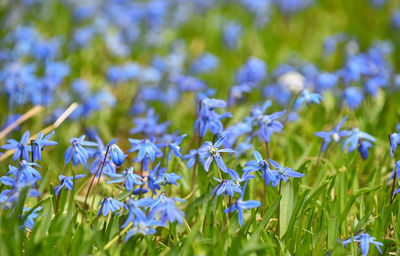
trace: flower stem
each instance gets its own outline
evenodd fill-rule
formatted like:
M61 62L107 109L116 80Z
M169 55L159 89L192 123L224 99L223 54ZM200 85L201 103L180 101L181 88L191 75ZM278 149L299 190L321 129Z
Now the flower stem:
M85 201L84 203L86 206L88 196L91 189L93 185L93 183L96 177L100 170L100 173L98 179L98 183L102 174L103 169L108 155L109 149L111 145L109 144L106 149L106 152L103 161L101 165L99 165L98 169L97 169L95 174L92 179L87 192L85 197Z
M394 172L393 180L392 185L392 187L390 199L390 205L391 205L395 198L397 194L394 194L395 186L395 182L397 177L395 176L397 176L397 172Z

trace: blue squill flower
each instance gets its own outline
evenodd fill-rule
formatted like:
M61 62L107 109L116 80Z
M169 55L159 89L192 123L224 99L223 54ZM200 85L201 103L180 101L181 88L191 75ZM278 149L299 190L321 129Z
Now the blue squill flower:
M13 157L13 161L15 161L20 158L29 161L29 155L28 151L31 151L31 146L28 145L29 135L30 137L30 132L26 131L23 135L20 142L17 141L13 139L6 140L8 144L2 146L1 148L3 149L10 150L15 149L15 151Z
M241 24L234 20L231 21L223 27L223 40L226 45L230 48L232 49L236 48L240 37L241 37L242 29L242 28Z
M87 149L83 146L97 146L97 144L93 142L87 141L85 141L85 135L80 136L82 137L77 138L73 138L70 140L71 146L67 148L67 149L64 155L65 160L65 164L67 164L71 161L71 157L72 159L73 165L76 166L80 163L79 162L86 166L86 163L89 156Z
M198 151L199 153L200 159L207 173L209 171L209 167L214 159L220 169L226 173L227 173L227 168L221 156L220 157L220 153L224 152L231 153L235 153L235 151L231 149L219 149L219 148L223 142L227 137L220 137L214 145L211 141L207 141L200 147Z
M276 162L271 159L269 159L270 164L275 168L275 170L271 170L275 173L276 178L273 185L275 187L282 179L285 183L286 182L289 180L289 177L295 177L297 178L302 177L305 175L303 174L295 171L294 172L292 168L284 167L283 167Z
M400 144L400 133L393 133L389 135L390 145L390 153L391 157L394 157L394 153L396 149Z
M242 99L244 93L249 93L251 92L251 88L249 85L245 84L243 85L235 85L230 88L230 91L228 101L229 106L232 106L236 104L236 102Z
M32 140L32 148L33 160L34 162L37 158L38 161L41 161L41 152L44 148L46 146L57 145L58 143L54 141L50 141L49 139L53 136L55 132L54 131L52 132L43 138L44 135L41 131L38 135L37 139Z
M196 159L196 158L198 155L198 151L196 149L192 149L191 151L190 149L190 152L182 157L182 160L187 160L187 163L186 164L189 169L193 167L195 163Z
M92 150L93 149L89 149L88 148L90 157L94 158L91 165L90 169L90 173L93 174L100 175L100 172L96 172L101 168L104 159L105 161L102 174L103 174L107 175L116 173L116 170L115 165L111 159L111 158L110 154L107 154L107 157L105 157L106 153L106 147L105 147L103 142L100 137L96 134L92 137L95 137L97 142L97 148ZM116 140L112 140L109 144L110 145L116 142Z
M59 175L60 185L59 185L54 188L55 194L57 197L62 188L65 188L65 190L69 190L72 191L73 185L74 176L67 177L63 175ZM86 176L85 174L78 174L80 175L75 175L75 180L82 178Z
M352 128L354 129L350 131L350 133L349 137L345 139L344 144L343 142L342 150L345 150L347 147L347 152L351 152L355 150L360 142L362 141L360 140L368 140L372 142L375 142L375 138L368 134L359 130L358 128Z
M167 122L162 123L158 123L160 117L156 115L154 110L155 109L151 108L147 111L147 114L145 118L139 117L134 119L135 127L129 131L132 134L142 133L147 137L158 135L165 133L167 128L170 124Z
M265 142L269 143L270 139L274 132L281 132L283 128L283 124L280 121L276 120L280 118L285 114L285 110L278 112L273 113L269 115L265 115L264 113L272 104L270 100L267 100L262 107L256 107L252 109L250 117L247 117L245 121L246 121L250 127L256 126L258 129L258 133L260 138L262 138Z
M267 74L267 67L266 63L262 60L255 57L250 57L244 65L239 69L237 74L236 77L236 82L239 84L247 84L253 86L255 86L265 78Z
M361 251L363 256L365 256L368 254L369 250L369 245L370 243L374 244L380 253L381 255L382 253L380 246L382 246L384 245L380 242L376 241L375 242L376 238L371 236L368 234L364 232L360 234L348 239L341 242L344 246L345 246L353 241L355 242L359 242L360 244Z
M127 190L129 191L133 190L134 186L137 185L139 186L145 184L145 182L142 177L134 173L134 171L133 167L127 168L129 169L124 170L122 174L109 174L110 177L118 178L113 180L107 181L108 184L112 183L116 183L125 182L125 184L124 184Z
M146 218L146 216L144 212L140 207L144 208L148 207L153 203L154 199L147 197L148 198L144 198L136 200L129 198L127 205L129 210L128 213L126 220L122 226L121 227L121 228L125 228L131 221L132 223L137 219L142 219Z
M109 151L111 158L113 162L116 166L121 166L124 161L126 157L126 156L122 150L115 144L112 144L110 147Z
M132 148L128 150L128 153L139 151L138 155L136 160L139 162L143 160L147 157L151 159L154 163L156 157L161 157L163 154L160 150L154 143L154 138L150 139L152 140L146 139L142 140L134 139L129 139L130 144L131 142Z
M322 97L320 94L316 93L311 93L306 89L302 91L300 95L296 100L294 104L293 109L296 110L304 103L309 104L313 103L318 104L321 102L319 101L324 99Z
M207 88L207 86L205 82L195 77L191 76L178 76L175 81L175 82L178 86L178 87L181 92L186 92L186 91L190 92L194 92L201 91Z
M232 205L228 207L228 208L224 210L224 213L233 213L234 211L238 211L238 217L240 225L242 226L244 225L243 214L243 210L248 210L252 208L256 208L262 205L261 204L261 203L257 201L253 200L244 201L242 200L244 195L247 184L247 182L246 182L242 191L241 197Z
M216 99L205 98L200 100L199 105L198 113L197 114L197 118L194 125L194 130L198 129L200 137L204 137L208 129L215 135L220 134L223 130L223 125L220 119L228 117L232 117L230 113L218 114L215 110L215 108L222 108L227 106L226 102L222 100Z
M344 94L344 99L347 103L351 110L359 107L360 106L362 102L364 97L362 93L359 88L355 87L349 87L345 89Z
M29 228L31 230L33 229L35 220L33 219L35 219L39 216L38 211L40 211L43 207L40 206L40 207L35 208L27 217L25 221L21 227L25 227L25 229ZM23 212L27 212L30 211L30 208L26 207L24 207Z
M101 203L101 207L98 213L98 215L103 214L103 216L106 216L110 214L120 210L120 209L125 208L127 211L127 208L125 204L111 197L105 197Z
M175 201L182 201L182 199L173 198L169 198L164 195L164 193L161 193L154 201L152 205L151 204L151 209L149 213L150 218L154 218L158 213L160 215L160 219L163 224L168 223L166 222L172 223L176 221L180 224L181 224L182 226L183 222L184 213L177 208L175 204Z
M267 161L262 159L261 155L258 151L254 150L253 153L255 160L251 160L246 163L244 168L243 169L243 178L248 178L249 174L256 171L260 171L262 174L262 178L266 180L264 181L268 186L271 182L275 184L276 177L275 175L269 167L269 165Z
M150 218L144 217L146 218L136 218L133 222L133 226L127 233L125 237L125 242L127 242L131 236L132 237L133 235L140 234L147 235L154 234L156 231L154 227L161 226L163 226L163 223L161 221Z
M212 194L213 196L216 192L217 197L218 196L222 195L220 194L227 195L228 195L232 197L234 196L234 192L241 194L242 193L241 186L236 183L232 180L221 180L217 178L214 177L215 180L218 181L219 184L213 189Z
M347 116L345 116L339 123L337 126L335 126L333 130L329 131L323 131L317 132L316 131L315 136L319 137L323 139L323 144L321 150L323 152L325 152L327 148L332 141L339 143L342 138L347 136L349 135L349 131L340 131L341 128L344 122L347 120Z
M184 134L174 140L173 142L167 143L162 143L157 145L160 147L168 147L169 149L169 151L167 157L167 166L168 166L171 159L172 153L174 153L174 155L178 157L182 157L181 150L182 152L182 148L179 146L184 138L188 135Z
M210 53L205 53L193 60L190 67L191 72L196 75L199 74L210 72L218 68L219 63L219 59L214 55Z
M40 173L35 169L31 166L41 167L38 164L34 163L30 163L24 160L23 160L18 163L19 167L19 168L14 167L10 165L9 166L9 172L6 173L7 176L6 176L4 176L0 179L3 184L11 186L19 186L17 185L23 186L28 184L32 184L34 185L37 181L42 179ZM14 178L8 176L12 174Z
M154 184L164 185L171 184L178 185L176 181L183 177L181 176L180 176L173 172L171 173L167 173L166 171L168 170L165 168L161 168L163 169L160 169L157 177L154 181Z
M358 150L363 160L366 160L369 154L369 153L368 149L372 147L374 145L368 141L360 141L359 145Z
M394 170L393 171L388 181L389 183L394 176L396 174L397 179L400 179L400 161L396 161Z

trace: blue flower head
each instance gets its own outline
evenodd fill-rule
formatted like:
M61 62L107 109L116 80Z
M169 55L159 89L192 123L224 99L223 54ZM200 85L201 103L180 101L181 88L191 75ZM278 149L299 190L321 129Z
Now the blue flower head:
M246 163L244 168L243 169L243 178L247 179L248 178L250 173L257 171L260 171L262 174L262 178L265 179L266 184L268 185L272 182L274 185L275 183L276 177L275 175L269 167L269 165L267 161L262 159L261 155L258 151L254 150L253 153L255 160L251 160Z
M40 173L32 166L41 167L35 163L30 163L24 160L23 160L18 163L19 167L17 168L13 166L9 165L9 170L6 174L6 175L0 178L1 183L5 185L14 187L17 186L21 186L32 185L34 186L37 181L42 179ZM11 173L13 177L8 176L10 175Z
M359 145L358 150L363 160L366 160L369 154L369 153L368 149L372 147L374 145L368 141L360 141Z
M219 149L219 148L223 142L227 137L220 137L214 145L211 141L207 141L200 147L198 151L199 153L200 159L207 173L209 171L209 167L214 159L215 161L219 167L223 172L227 173L227 168L220 154L220 153L224 152L231 153L235 153L235 151L231 149Z
M244 214L243 210L248 210L252 208L256 208L262 205L261 204L261 203L257 201L253 200L245 201L242 200L244 195L247 182L246 182L242 191L241 197L232 205L228 207L228 208L224 210L224 213L233 213L234 211L238 211L238 216L240 225L242 226L244 225L243 214Z
M197 115L197 119L194 125L194 129L199 129L198 131L201 137L205 137L204 136L209 128L214 135L220 134L223 130L223 123L219 120L227 117L231 117L231 113L218 114L215 110L215 108L223 108L227 106L227 104L224 100L205 98L200 100L199 107Z
M302 177L305 175L303 174L295 171L294 172L292 168L284 167L283 167L276 162L271 159L269 159L270 164L275 168L275 170L271 170L275 173L276 178L273 184L273 186L276 186L282 179L285 183L286 182L289 180L289 177L295 177L297 178Z
M380 253L381 255L382 253L380 246L382 246L384 245L380 242L376 241L375 242L376 238L371 236L368 234L364 232L362 232L362 233L346 240L342 241L341 243L345 246L353 241L359 243L360 243L360 245L361 251L363 256L365 256L368 254L369 250L369 245L370 243L374 244Z
M242 193L241 186L233 181L234 180L221 180L217 178L214 177L215 180L219 182L219 184L213 189L212 193L214 196L215 192L217 196L220 196L221 194L226 195L228 195L232 197L234 196L234 192L241 194Z
M350 109L354 109L358 108L361 104L363 100L364 97L361 91L356 87L349 87L345 89L344 94L344 99L350 108Z
M115 144L112 144L110 147L109 151L111 158L113 162L116 166L121 166L124 161L126 157L126 156L122 150Z
M71 190L72 192L73 185L73 181L74 177L73 176L67 177L63 175L59 175L60 185L59 185L54 188L55 194L57 197L62 188L65 188L65 190ZM79 175L75 175L75 180L86 176L85 174L81 174Z
M321 102L319 101L324 99L322 97L320 94L316 93L311 93L306 89L302 91L300 95L296 100L294 104L293 109L296 110L304 103L309 104L313 103L318 104Z
M250 57L247 61L238 71L237 75L236 76L236 82L239 84L248 84L252 86L255 86L265 78L267 74L267 67L266 63L262 60L255 57Z
M80 163L79 162L86 166L87 160L89 156L89 154L87 150L84 146L92 146L94 147L98 145L95 142L85 141L85 135L80 136L82 137L77 138L73 138L70 140L71 146L67 148L67 149L64 155L65 160L65 164L67 164L71 161L71 157L74 165L75 166L76 166Z
M152 162L154 162L156 157L161 157L163 154L158 147L154 143L155 138L141 140L135 139L129 139L130 144L131 142L132 148L128 150L128 153L139 151L137 158L135 160L138 162L142 161L146 158L150 158Z
M40 206L40 207L35 208L27 217L25 221L21 227L25 227L25 229L29 229L28 228L31 230L33 229L35 220L39 215L38 213L43 207ZM26 207L24 207L23 212L26 212L30 210L30 208Z
M120 210L120 209L125 208L127 211L127 208L125 204L111 197L105 197L101 203L101 207L98 213L98 215L103 214L103 216L107 216L108 215L112 212L113 213Z
M396 149L400 144L400 133L393 133L389 135L390 145L390 153L391 157L394 157L394 153Z
M172 223L176 221L180 224L181 224L182 226L183 222L184 213L177 208L175 204L176 201L183 201L180 199L169 198L163 193L161 193L154 201L152 205L151 204L151 209L149 213L150 218L154 218L158 213L160 215L160 219L163 224L167 223L168 222Z
M134 171L133 167L127 168L129 169L124 170L122 174L109 174L110 177L118 178L107 182L108 183L116 183L125 182L124 184L127 190L129 191L133 190L134 186L136 185L140 186L144 184L145 184L145 182L142 177L134 173Z
M368 140L371 142L375 142L375 138L368 134L359 130L358 128L354 128L350 131L347 131L349 135L349 137L345 139L344 144L343 142L342 150L345 150L347 147L347 152L351 152L357 149L358 144L363 140Z
M15 151L13 157L13 161L15 161L20 158L29 161L29 155L28 151L31 151L31 146L28 145L29 135L30 137L30 132L26 131L23 135L20 142L17 141L13 139L6 140L8 144L2 146L1 148L3 149L10 150L15 149Z
M172 153L174 153L174 155L178 157L182 157L181 150L182 152L182 148L179 146L184 138L188 135L184 134L174 140L173 142L167 143L162 143L157 145L160 147L168 147L169 149L169 151L167 157L167 166L168 166L172 156Z
M192 73L198 75L196 74L206 73L210 72L218 68L219 63L219 59L214 55L210 53L205 53L195 59L191 64L190 69Z
M49 139L53 136L55 132L54 131L52 132L43 138L43 136L44 136L42 132L39 133L37 139L32 140L32 148L33 160L34 162L37 158L38 161L41 161L41 152L45 147L46 146L57 145L58 143L54 141L50 141Z
M337 143L339 143L342 138L349 135L349 131L340 131L341 128L343 124L347 119L347 116L345 116L339 123L337 126L335 126L333 130L329 131L323 131L317 132L316 131L315 136L319 137L323 139L323 144L321 150L323 152L325 152L327 148L333 140L334 141Z
M223 40L226 45L230 48L233 49L237 47L237 45L242 33L242 28L241 24L234 20L231 21L223 27Z
M192 149L191 151L190 149L190 152L182 157L183 160L187 160L187 163L186 164L189 169L193 167L195 163L196 159L196 158L198 155L198 151L196 149Z

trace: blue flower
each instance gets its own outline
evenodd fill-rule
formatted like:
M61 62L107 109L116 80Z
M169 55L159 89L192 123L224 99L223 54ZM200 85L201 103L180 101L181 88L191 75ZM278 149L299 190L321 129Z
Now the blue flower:
M265 142L269 143L270 139L274 132L281 132L283 128L283 124L276 120L284 116L285 110L278 112L273 113L269 115L264 115L264 113L272 104L270 100L267 100L261 108L257 107L252 109L251 116L245 119L249 125L254 126L258 126L258 133L260 138L264 139Z
M142 133L147 137L158 135L165 133L166 130L169 125L169 123L167 122L158 124L159 116L155 115L155 112L153 108L150 108L147 113L147 116L143 118L139 117L134 119L135 127L136 128L131 129L130 132L132 134Z
M185 91L194 92L203 90L207 88L207 86L204 81L201 80L195 77L189 76L179 76L175 81L178 86L179 90L182 92L187 92Z
M244 195L246 186L247 186L247 181L242 191L241 197L232 205L228 207L228 208L224 210L224 213L231 213L235 211L238 211L238 216L240 225L242 226L244 225L243 214L243 209L248 210L252 208L256 208L262 205L261 204L261 203L257 201L253 200L244 201L242 200Z
M192 149L191 151L190 149L190 152L182 157L183 160L187 160L187 163L186 164L189 169L193 167L195 163L197 155L198 155L198 151L196 149Z
M237 45L238 41L241 36L242 28L241 24L234 20L231 21L223 27L223 40L226 45L230 48L232 49L237 47Z
M125 237L125 242L127 242L131 236L138 234L148 235L153 234L157 231L153 228L159 226L163 226L163 222L149 218L142 218L140 219L135 219L135 221L133 221L133 226L127 233Z
M365 160L366 160L369 154L369 153L368 149L372 147L374 145L368 141L361 141L359 144L358 150L360 154L364 161Z
M267 66L264 61L259 59L255 57L250 57L244 65L239 69L237 74L236 76L236 80L238 84L248 84L252 86L255 86L265 78L267 74Z
M369 245L370 243L374 244L380 253L381 255L382 253L380 246L382 246L384 245L380 242L376 241L375 242L376 238L371 236L368 234L363 232L359 235L357 235L353 237L343 241L341 243L345 246L353 241L356 242L360 242L360 246L362 253L363 256L365 256L368 254L369 250Z
M344 94L344 98L351 109L355 109L355 108L359 107L362 102L364 97L362 93L360 92L359 88L355 87L349 87L345 89Z
M222 100L206 98L201 100L200 99L197 119L194 125L194 129L199 129L199 133L200 137L204 137L204 136L209 128L213 134L220 134L223 130L223 126L220 119L228 117L232 117L231 116L230 112L219 115L221 114L216 113L215 108L223 108L227 106L226 102Z
M123 203L111 197L105 197L101 203L101 207L98 213L99 216L101 212L102 213L104 217L105 216L109 215L111 212L113 213L120 210L122 208L123 208L127 209L126 205Z
M209 167L214 159L221 170L227 173L227 168L221 156L220 157L220 153L224 152L231 153L235 153L235 151L231 149L219 149L219 148L223 142L227 137L220 137L214 145L211 141L207 141L200 147L198 151L199 153L200 159L207 173L209 171Z
M337 126L335 126L333 130L329 131L323 131L317 132L316 131L315 136L319 137L323 139L323 144L321 150L323 152L325 152L327 148L332 141L339 143L342 138L349 135L349 131L340 131L341 128L343 124L347 119L347 116L345 116L339 123Z
M33 160L34 162L37 158L38 161L41 161L41 152L44 148L46 146L57 145L58 143L54 141L50 141L49 139L53 136L55 132L54 131L52 132L43 138L44 135L41 131L38 135L37 139L32 140L32 148Z
M218 68L219 63L219 59L214 55L210 53L205 53L195 59L191 64L190 68L191 72L197 75L198 74L210 72Z
M124 161L126 157L126 156L122 150L115 144L112 144L110 147L109 151L111 158L113 162L116 166L121 166Z
M232 106L236 104L236 101L240 100L243 98L243 94L245 93L249 93L251 92L251 88L249 85L245 84L243 85L235 85L230 88L230 91L228 101L229 106Z
M84 141L85 137L85 135L80 136L82 137L77 138L73 138L70 140L71 146L67 148L67 149L64 155L65 160L65 164L67 164L71 161L71 157L74 165L74 166L78 166L79 162L86 166L86 163L89 156L87 149L83 147L86 146L97 146L97 144L93 142L88 141Z
M6 140L8 144L2 146L1 148L4 149L8 150L15 149L15 151L13 157L13 161L15 161L20 158L28 161L29 159L29 155L28 151L31 151L31 146L27 145L29 140L30 132L26 131L23 135L20 142L17 141L13 139Z
M19 185L24 186L30 184L34 185L37 181L42 179L40 173L35 169L31 166L41 167L35 163L28 163L27 161L23 160L18 163L19 164L19 168L14 167L10 165L9 166L9 170L6 174L6 175L0 178L0 180L4 185L13 186L17 186ZM13 175L13 177L7 176L11 174Z
M65 188L65 190L71 190L72 192L73 184L74 177L73 176L67 177L63 175L59 175L60 185L59 185L54 188L55 194L57 197L62 188ZM85 174L81 174L79 175L75 175L75 180L86 176Z
M349 137L344 141L342 148L342 150L345 150L348 145L348 147L347 152L351 152L355 150L362 139L368 140L372 142L375 142L375 138L368 134L359 130L358 128L353 128L353 130L349 131L350 133Z
M142 140L134 139L129 139L130 144L131 142L132 148L128 150L128 154L135 151L139 151L136 161L140 162L141 161L147 157L148 157L154 162L156 157L161 157L163 154L159 149L154 143L154 139L152 138L151 140L147 139Z
M105 147L103 142L100 137L96 134L93 136L96 138L97 144L97 148L96 150L88 149L89 153L90 156L95 159L92 162L90 169L90 173L92 174L96 174L97 170L101 167L104 160L105 159L104 165L102 174L106 174L107 175L116 173L116 170L115 165L111 159L110 154L107 154L107 157L105 158L106 150L106 147ZM112 140L109 144L109 145L113 144L117 140ZM100 175L99 171L96 176Z
M33 229L34 223L34 219L35 219L39 216L38 211L40 211L43 207L40 206L40 207L35 208L27 217L25 221L21 227L29 228L31 230ZM24 207L23 212L26 212L30 210L30 208L26 207Z
M179 145L180 145L182 141L182 140L188 135L184 134L174 140L173 142L167 143L162 143L157 145L160 147L164 147L168 146L169 150L167 157L167 166L168 166L171 159L172 153L173 152L175 156L180 157L182 157L182 154L180 153L182 149Z
M168 198L162 193L155 199L153 204L151 206L151 210L149 213L150 218L154 218L155 214L160 214L160 218L161 222L165 224L167 222L168 222L172 223L176 221L180 224L181 224L182 226L183 222L184 213L177 208L175 204L175 201L183 201L180 199Z
M294 104L293 109L296 110L304 103L309 104L314 103L319 104L321 99L322 100L323 100L322 96L320 94L316 93L311 93L306 89L302 91L300 95L296 100Z
M263 179L265 179L266 184L269 185L271 181L274 185L275 184L276 178L275 174L272 172L267 161L262 159L261 155L258 151L254 150L253 155L256 160L252 160L248 161L245 165L245 168L243 168L243 176L244 178L248 177L251 172L257 171L261 171Z
M394 176L396 174L397 179L400 179L400 161L396 161L394 170L393 171L388 181L389 183L390 181Z
M292 168L284 167L281 166L276 162L271 159L269 159L270 164L275 168L275 170L271 170L275 173L276 178L274 182L273 186L275 186L281 181L279 180L284 180L284 182L287 182L289 179L289 177L296 177L296 178L305 176L304 175L304 174L294 171L293 170Z
M394 153L396 149L400 144L400 133L393 133L389 135L390 145L390 154L392 158L394 155Z
M236 183L232 180L221 180L214 177L215 180L219 182L219 184L213 189L212 194L213 196L216 192L217 197L218 196L222 195L220 194L227 195L228 195L232 197L234 196L234 192L240 193L241 194L242 193L241 186Z
M134 190L133 189L134 185L140 185L138 186L145 184L145 182L142 177L134 173L134 171L133 167L127 168L129 169L124 170L122 174L109 174L110 177L113 177L118 178L107 182L108 183L114 183L125 182L125 186L128 191Z
M167 170L166 168L162 168L159 172L157 177L154 181L154 184L158 184L162 185L173 184L177 186L178 185L176 181L183 177L181 176L180 176L173 172L174 173L167 173L166 170Z

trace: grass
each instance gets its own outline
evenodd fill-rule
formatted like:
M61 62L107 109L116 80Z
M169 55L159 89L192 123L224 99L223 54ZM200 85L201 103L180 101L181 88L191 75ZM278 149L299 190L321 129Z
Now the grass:
M127 214L112 214L107 217L97 216L101 200L106 196L115 195L120 186L107 184L104 179L95 184L85 206L85 193L92 176L77 180L73 191L62 191L58 200L53 189L59 184L58 177L64 167L64 153L71 137L78 137L91 127L95 127L105 142L117 137L119 146L126 151L129 147L129 129L133 127L132 117L128 115L132 100L139 87L136 82L110 87L119 104L95 113L89 118L76 121L67 120L59 126L53 139L60 144L44 151L40 171L43 178L38 184L40 198L25 198L24 192L13 210L1 208L0 213L0 255L238 255L327 255L359 255L360 251L355 243L344 247L338 241L352 236L363 229L383 243L383 254L400 254L399 198L390 202L392 187L387 181L395 164L389 153L388 134L394 132L400 116L399 94L382 90L377 98L367 98L355 112L345 107L331 94L327 93L321 105L312 105L299 112L299 122L285 124L284 133L274 135L270 144L271 158L306 175L300 179L292 179L282 185L281 196L277 188L267 187L266 212L262 215L262 207L245 211L243 228L239 226L237 212L227 215L222 212L228 204L228 198L216 197L212 200L212 190L217 184L213 177L218 177L216 166L212 165L208 174L200 164L197 172L196 189L191 196L192 171L180 158L173 158L168 170L183 176L178 186L165 187L168 195L188 199L177 206L185 212L185 225L171 224L157 228L156 234L147 236L137 235L124 244L127 228L121 229ZM254 27L251 15L237 4L219 5L205 13L195 15L179 29L164 30L166 41L158 47L146 46L140 39L129 58L125 59L108 54L102 41L98 37L90 48L71 52L64 46L61 58L71 64L71 74L64 82L62 89L68 90L73 77L83 77L99 89L107 83L104 75L108 66L132 60L145 64L149 63L153 54L169 54L171 42L178 38L185 40L190 59L207 50L221 59L221 66L213 73L200 76L209 86L217 89L215 98L226 99L236 71L250 56L256 56L266 61L271 71L280 64L298 59L314 63L323 70L334 71L343 66L344 55L341 50L329 59L321 58L324 37L344 31L359 41L362 52L377 39L389 39L396 46L390 59L396 71L399 67L399 33L390 29L390 13L399 2L392 1L380 9L374 9L365 1L320 1L305 10L290 17L283 16L274 8L269 24L263 28ZM321 142L313 132L332 129L345 114L349 116L345 128L357 127L374 136L377 140L367 160L363 161L357 151L347 154L341 150L339 145L332 145L321 157L319 165L317 160ZM169 106L156 102L153 106L162 121L171 121L170 130L188 134L182 145L184 152L188 151L195 118L195 96L185 93L179 103ZM47 36L62 35L70 38L74 22L71 14L64 5L55 1L50 1L46 18L38 18L35 14L42 9L31 8L25 15L25 20L34 24ZM221 42L221 16L239 19L245 28L243 37L237 50L228 50ZM8 137L19 139L25 129L35 133L43 129L54 106L50 106L25 122ZM227 122L226 126L236 123L249 114L254 103L264 101L261 91L254 90L245 103L231 108L234 117ZM257 176L248 185L244 199L262 201L263 189L261 175ZM12 109L7 103L7 96L0 93L0 121L4 124L8 113L26 113L32 106L27 105ZM29 213L23 214L23 205L33 209L43 206L32 230L26 231L20 227ZM240 172L244 164L253 157L250 152L238 158L224 156L227 166ZM81 165L74 169L70 163L65 169L66 176L89 172ZM9 164L17 165L8 158L0 162L0 173L5 176ZM264 144L256 140L252 144L265 157ZM140 164L126 161L120 170L131 166L140 171ZM117 197L121 202L131 195L123 190ZM0 12L3 18L9 12L5 4ZM374 255L379 253L371 244L370 253ZM283 109L278 104L274 104L271 111ZM213 140L213 135L208 133L204 140ZM0 35L4 39L6 31L2 31ZM0 185L0 192L8 188ZM5 144L5 137L0 142Z

